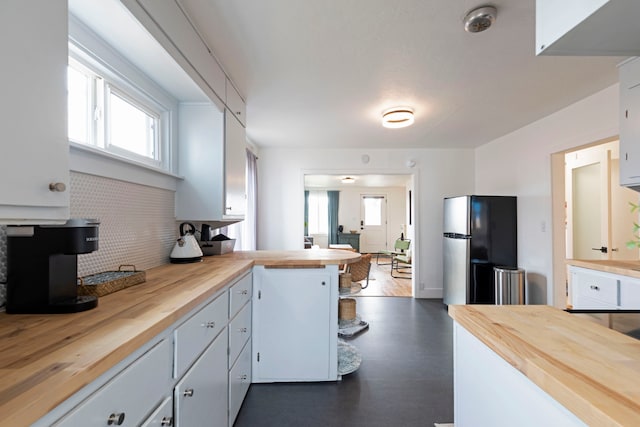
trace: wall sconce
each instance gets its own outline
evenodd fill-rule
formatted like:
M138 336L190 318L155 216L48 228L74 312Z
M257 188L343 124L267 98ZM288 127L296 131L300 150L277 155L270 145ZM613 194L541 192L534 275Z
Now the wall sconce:
M406 107L397 107L384 111L382 117L382 126L389 128L401 128L409 126L414 123L414 116L413 109Z

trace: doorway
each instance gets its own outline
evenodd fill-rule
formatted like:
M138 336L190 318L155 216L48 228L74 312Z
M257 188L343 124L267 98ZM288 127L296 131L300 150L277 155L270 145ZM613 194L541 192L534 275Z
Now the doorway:
M631 213L628 202L638 203L639 194L619 185L619 144L617 138L609 138L590 145L580 147L553 154L551 160L552 165L553 265L553 283L555 284L553 294L553 305L559 308L566 308L567 300L567 273L565 259L569 258L582 259L610 259L614 260L639 259L639 249L628 249L625 244L633 236L633 223L638 221L638 215Z
M374 253L387 248L387 198L385 194L361 194L360 213L360 253Z

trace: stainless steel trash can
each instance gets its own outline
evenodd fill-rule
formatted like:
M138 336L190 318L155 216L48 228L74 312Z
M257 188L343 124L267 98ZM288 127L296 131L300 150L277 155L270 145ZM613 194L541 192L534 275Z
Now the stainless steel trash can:
M523 269L508 267L494 267L495 301L496 305L513 305L511 304L521 305L525 304L525 272Z

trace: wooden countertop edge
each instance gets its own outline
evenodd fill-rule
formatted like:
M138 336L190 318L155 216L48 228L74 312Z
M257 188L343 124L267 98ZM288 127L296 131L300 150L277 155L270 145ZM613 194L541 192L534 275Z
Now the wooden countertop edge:
M600 382L596 382L578 370L560 361L545 350L531 344L512 331L510 327L502 324L482 313L475 312L473 316L468 315L464 306L450 305L449 310L450 316L463 327L501 357L588 425L612 425L619 426L634 425L640 417L640 405L626 396ZM561 310L547 307L552 310ZM572 315L564 313L567 317Z
M565 261L568 266L573 266L609 273L627 276L640 279L640 261L628 261L606 260L590 260L568 259Z

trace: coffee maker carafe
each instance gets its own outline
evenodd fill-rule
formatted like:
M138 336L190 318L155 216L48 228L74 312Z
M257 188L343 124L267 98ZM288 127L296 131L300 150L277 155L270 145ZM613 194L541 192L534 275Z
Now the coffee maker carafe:
M98 221L89 219L72 219L61 225L7 226L7 292L6 313L66 313L84 311L97 306L97 298L92 296L77 296L77 255L89 253L98 249Z

